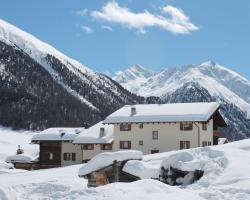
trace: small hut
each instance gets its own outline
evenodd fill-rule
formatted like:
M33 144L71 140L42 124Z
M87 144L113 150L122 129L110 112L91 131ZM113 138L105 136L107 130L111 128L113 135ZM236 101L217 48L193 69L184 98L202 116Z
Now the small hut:
M139 177L133 175L125 172L122 169L126 162L130 160L141 160L142 158L142 152L133 150L127 150L129 151L108 152L104 152L106 153L99 154L90 160L89 162L79 169L79 177L83 177L87 179L88 179L88 187L95 187L105 185L109 183L118 182L130 182L135 181L139 179Z
M38 160L38 155L29 155L24 152L23 149L20 148L20 145L18 145L18 148L15 155L8 156L5 160L8 163L12 163L16 169L20 169L31 170L39 169L40 167Z
M40 164L39 166L38 158L36 159L33 158L28 155L24 154L19 154L17 155L8 156L5 161L8 163L12 163L16 169L18 169L33 170L40 169Z

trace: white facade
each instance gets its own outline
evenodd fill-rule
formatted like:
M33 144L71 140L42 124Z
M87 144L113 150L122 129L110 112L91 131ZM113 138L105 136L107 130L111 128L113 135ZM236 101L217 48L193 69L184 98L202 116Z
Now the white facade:
M61 166L67 166L77 164L81 164L82 162L82 153L81 146L79 145L72 144L72 141L62 141L61 152ZM65 159L65 153L70 155ZM75 155L75 159L73 158L74 153Z
M34 136L32 140L39 141L46 141L50 140L55 141L61 141L61 165L64 166L83 163L91 159L98 154L105 152L117 151L129 149L138 150L146 154L165 152L175 150L213 145L214 137L214 132L219 126L223 126L225 122L218 111L219 107L219 103L214 102L210 103L195 103L173 104L158 104L125 106L110 115L104 120L87 129L73 128L68 129L62 128L50 129Z
M86 150L86 149L84 150L83 148L82 153L82 160L85 161L92 159L93 157L101 153L105 152L109 152L113 151L113 149L111 150L101 150L101 144L93 144L93 150Z
M114 151L121 150L120 145L120 141L131 141L131 149L143 151L143 154L150 154L152 150L158 150L159 152L163 152L180 149L180 141L189 141L191 148L202 146L203 142L207 144L213 145L213 120L211 119L207 124L207 130L202 130L202 123L194 122L192 126L193 126L192 130L180 130L180 122L174 123L143 123L143 127L140 129L140 124L132 123L130 131L120 131L120 124L114 124L114 145L113 147ZM153 131L158 131L158 139L153 139Z

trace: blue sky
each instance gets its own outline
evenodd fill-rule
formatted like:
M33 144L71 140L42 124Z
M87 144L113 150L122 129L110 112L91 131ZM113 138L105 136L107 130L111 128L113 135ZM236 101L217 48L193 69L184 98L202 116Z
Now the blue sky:
M0 18L7 21L36 36L40 39L52 45L67 55L95 70L100 72L111 73L124 69L135 64L140 64L156 71L169 66L178 66L188 64L198 64L207 60L213 60L236 71L250 79L250 0L244 0L176 0L118 0L114 1L86 0L76 0L72 1L66 0L45 0L41 1L27 0L2 0L0 8Z

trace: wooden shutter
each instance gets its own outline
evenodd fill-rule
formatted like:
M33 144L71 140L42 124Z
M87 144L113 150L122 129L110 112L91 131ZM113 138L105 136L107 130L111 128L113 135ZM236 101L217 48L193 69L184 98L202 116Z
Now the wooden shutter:
M131 141L128 141L128 149L131 149Z
M180 141L180 149L183 149L183 141Z
M67 160L67 154L65 152L63 155L63 159L66 160Z
M120 131L124 130L123 129L123 124L120 124Z
M180 122L180 130L181 130L185 129L183 127L183 122Z
M76 159L76 153L72 153L72 161L75 161Z

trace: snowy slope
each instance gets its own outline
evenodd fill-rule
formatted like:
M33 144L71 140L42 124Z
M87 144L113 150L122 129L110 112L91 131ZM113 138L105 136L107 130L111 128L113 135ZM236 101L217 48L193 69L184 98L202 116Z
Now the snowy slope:
M0 40L23 51L40 64L48 71L55 80L73 95L94 109L97 109L93 105L82 96L68 86L64 84L60 77L60 75L50 66L46 60L46 55L53 55L58 59L71 70L71 71L79 76L80 75L79 71L85 73L94 74L93 71L74 60L66 56L51 46L39 40L35 37L0 19Z
M154 180L145 179L131 183L115 183L96 188L87 188L87 180L77 177L77 172L82 165L78 165L67 167L44 170L17 173L13 174L0 174L0 199L6 200L9 199L57 199L86 199L90 200L95 199L101 200L130 199L153 199L157 200L168 199L180 200L181 199L220 199L229 200L250 199L250 174L249 170L250 164L250 140L248 139L228 144L209 147L178 151L147 155L143 156L143 161L136 161L144 163L143 168L136 162L134 166L134 171L137 175L148 174L160 167L162 163L170 163L183 169L190 169L199 168L205 170L204 176L198 181L191 185L183 186L170 186ZM184 158L188 155L188 160Z
M53 47L41 41L35 37L0 19L0 82L1 86L0 91L3 96L0 97L0 106L6 105L0 109L0 124L13 127L20 128L42 129L53 126L82 126L88 124L92 124L99 121L113 111L125 104L131 104L139 102L144 102L145 99L132 94L110 78L102 74L97 73L76 61L68 57ZM15 113L15 115L4 115L1 112ZM52 117L52 113L58 117L56 119ZM18 121L17 119L23 118L22 122Z
M232 140L236 139L245 138L250 136L249 130L250 124L247 119L247 116L250 112L250 81L233 71L211 61L208 61L196 66L192 65L189 65L178 68L167 68L143 80L136 83L133 81L128 81L124 83L120 82L123 86L133 92L142 96L151 96L151 95L160 97L165 102L173 102L171 103L181 102L218 101L222 103L222 107L224 111L224 116L229 124L230 125L225 136Z
M244 110L250 110L249 100L250 96L250 81L249 81L235 72L234 72L211 61L209 61L197 66L193 66L191 65L179 68L168 68L145 79L139 82L139 85L133 83L135 82L129 80L124 83L120 82L123 86L132 91L138 93L142 96L157 96L162 97L166 96L170 94L187 83L192 82L196 82L209 91L212 96L216 96L221 97L225 100L233 103L239 106ZM119 83L119 79L114 79L117 80Z
M140 65L135 65L127 69L122 72L118 72L118 74L112 78L115 80L119 83L121 84L130 91L132 91L134 87L139 87L141 83L145 82L146 79L154 74L154 72Z

